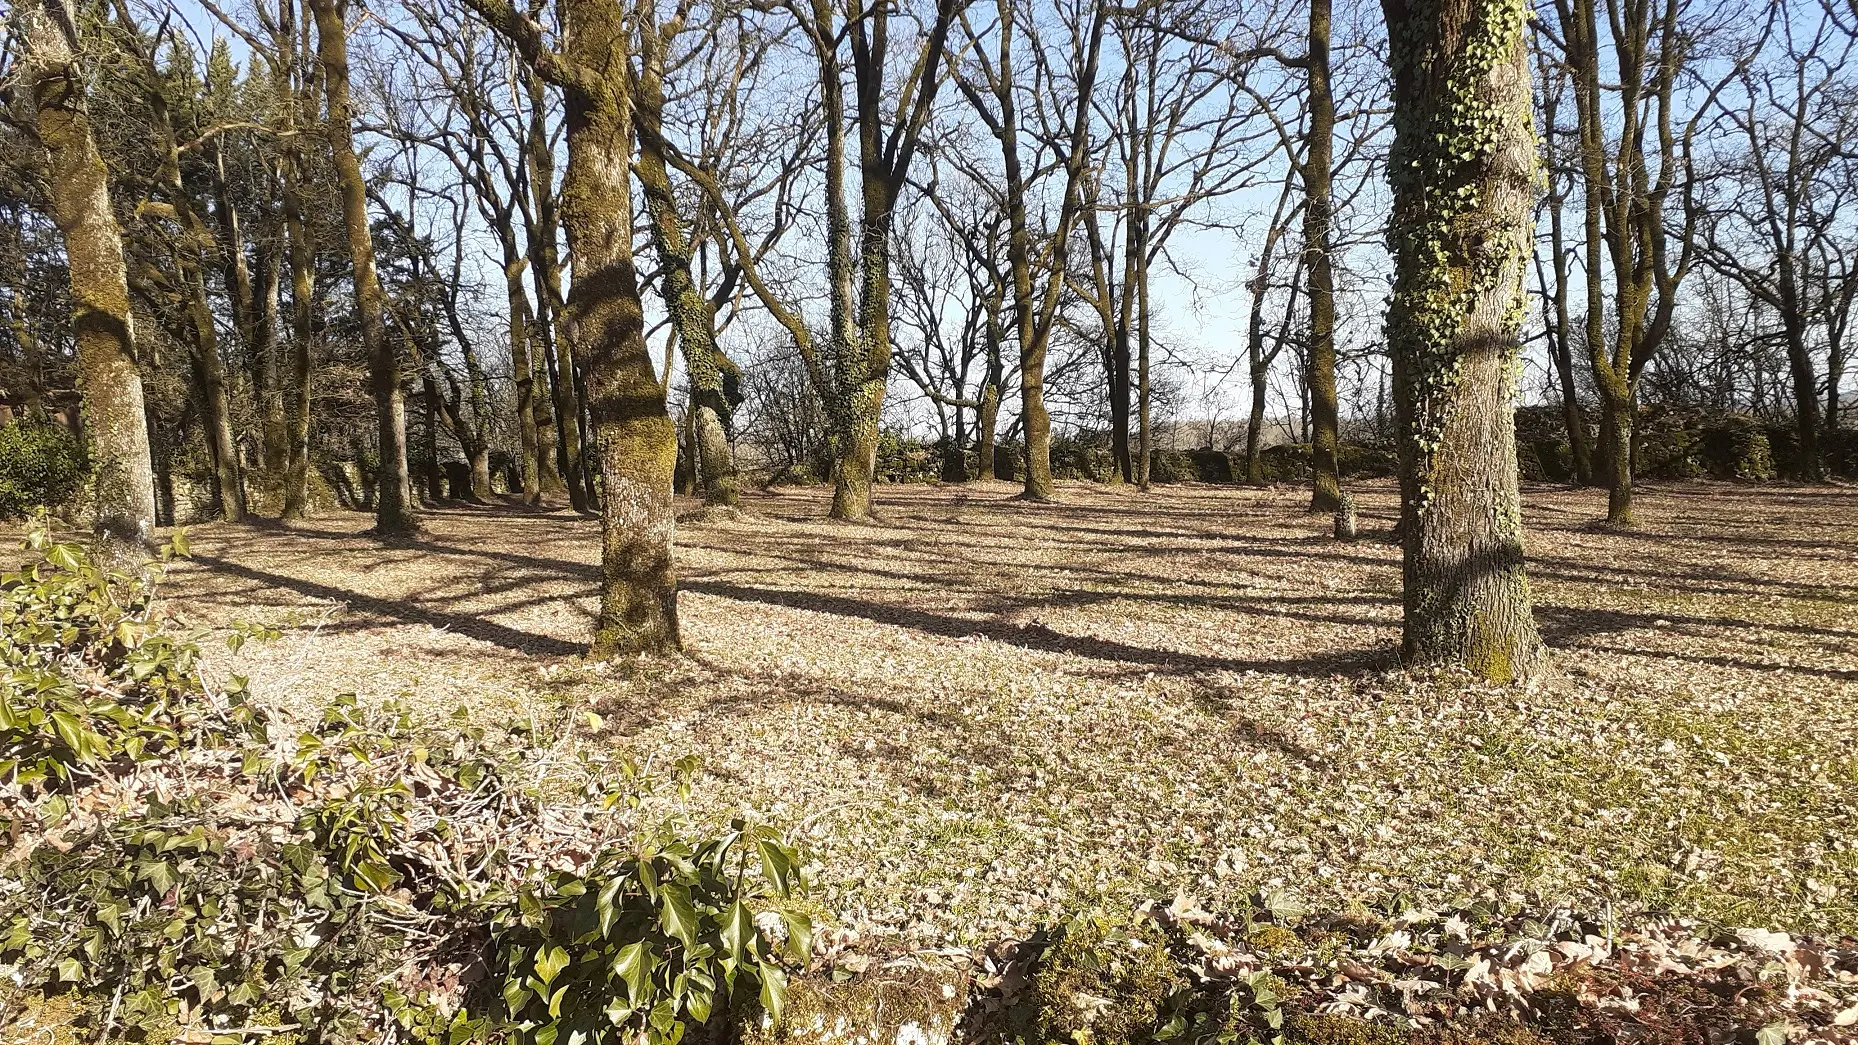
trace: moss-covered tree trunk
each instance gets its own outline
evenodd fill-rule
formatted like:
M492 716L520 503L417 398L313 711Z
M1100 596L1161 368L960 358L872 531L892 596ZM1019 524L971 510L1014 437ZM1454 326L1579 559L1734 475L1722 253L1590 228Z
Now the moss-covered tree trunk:
M1516 385L1524 258L1529 244L1536 155L1524 34L1527 12L1524 0L1382 0L1390 32L1395 114L1389 166L1394 201L1389 236L1397 267L1388 324L1399 410L1404 559L1405 657L1410 664L1460 667L1485 680L1510 681L1527 676L1542 657L1525 572L1512 403Z
M324 127L342 201L345 230L351 259L359 322L377 414L379 464L375 499L376 533L384 536L414 533L417 529L410 489L404 397L398 359L385 325L385 299L376 268L366 198L366 184L353 141L345 18L346 0L312 0L327 108Z
M283 518L289 520L303 519L308 513L309 441L311 415L312 343L314 336L314 249L304 218L294 153L287 147L280 166L292 303L283 404L287 450Z
M1330 47L1332 20L1331 0L1311 0L1308 28L1307 72L1310 91L1310 121L1307 155L1302 168L1305 188L1304 227L1310 338L1308 380L1310 400L1313 484L1310 512L1330 514L1338 507L1340 494L1338 471L1339 411L1336 384L1334 277L1332 261L1334 104L1331 81Z
M107 172L93 136L84 93L85 73L76 66L75 42L66 31L71 10L58 0L50 0L24 13L25 45L18 72L32 94L39 138L47 153L51 213L64 241L72 302L72 327L96 493L94 528L112 555L137 556L146 547L155 526L154 488L145 401L136 361L121 232L112 209Z
M150 114L150 143L161 157L156 182L167 201L165 206L151 202L146 209L172 221L180 228L174 257L186 321L182 340L190 347L195 397L214 474L215 506L220 516L230 522L243 521L246 511L241 463L231 418L231 396L206 280L207 262L221 248L205 218L204 205L192 195L182 176L180 148L153 52L138 50L137 54L143 64L141 86ZM236 277L231 291L237 294Z
M1004 379L1002 351L1003 330L1001 316L1003 307L1004 285L996 281L992 292L986 300L986 327L987 375L977 410L978 479L988 481L996 478L995 460L1001 385Z
M226 369L220 355L217 331L200 264L203 259L196 254L182 263L182 276L188 303L196 392L214 470L217 505L221 517L230 522L242 521L246 514L242 475L237 444L232 427L231 404Z
M624 86L629 54L626 13L616 0L556 0L564 50L558 54L544 49L539 28L503 0L470 0L471 5L514 41L532 66L564 89L568 158L560 200L560 217L575 271L560 328L573 339L572 352L583 362L601 481L602 550L601 605L590 655L603 657L676 648L679 640L672 544L675 522L671 495L678 452L677 437L647 345L631 238L632 115Z
M521 499L524 504L536 504L540 495L538 422L535 407L534 374L531 359L531 321L530 306L523 282L527 260L518 249L513 231L507 225L499 231L503 242L503 264L509 313L509 335L520 458Z

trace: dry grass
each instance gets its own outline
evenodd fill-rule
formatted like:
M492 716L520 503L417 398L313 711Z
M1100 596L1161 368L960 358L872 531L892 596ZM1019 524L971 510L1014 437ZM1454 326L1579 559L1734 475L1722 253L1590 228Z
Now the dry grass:
M1487 898L1663 910L1736 924L1854 932L1858 916L1858 493L1688 485L1646 492L1638 533L1594 532L1600 494L1537 489L1527 499L1539 622L1558 653L1551 676L1523 690L1484 690L1397 672L1399 552L1387 542L1396 496L1385 486L1361 495L1366 541L1338 546L1297 490L1065 488L1062 506L1023 505L999 485L884 490L879 525L828 524L818 490L752 497L748 516L680 529L686 658L595 668L575 661L592 613L598 524L566 515L463 509L428 513L425 539L391 546L358 535L367 518L337 515L295 529L206 527L192 533L197 557L171 574L172 611L202 627L238 620L287 626L284 640L214 657L214 669L248 674L261 700L310 711L338 692L405 701L436 723L462 706L483 723L507 723L562 702L599 710L606 727L582 742L627 747L646 760L700 752L709 772L693 799L707 813L748 812L798 830L817 856L822 902L863 931L915 946L974 943L1020 932L1064 909L1186 890L1214 907L1266 887L1330 908L1412 897L1436 905Z

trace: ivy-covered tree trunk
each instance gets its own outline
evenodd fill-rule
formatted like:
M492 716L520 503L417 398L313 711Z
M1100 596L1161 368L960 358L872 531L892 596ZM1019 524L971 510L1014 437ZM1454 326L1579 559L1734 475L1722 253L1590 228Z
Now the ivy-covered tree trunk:
M1310 398L1313 482L1310 512L1330 514L1339 506L1340 492L1338 470L1339 414L1336 381L1334 278L1332 260L1332 217L1333 145L1335 113L1331 82L1330 51L1332 14L1330 0L1312 0L1309 18L1307 63L1311 115L1307 156L1303 165L1305 192L1304 225L1310 336L1308 382Z
M407 460L407 433L399 361L385 327L385 297L378 279L366 200L366 184L353 143L345 14L346 0L312 0L327 108L325 128L342 202L362 341L369 363L371 384L377 412L379 465L375 499L376 533L385 536L416 532Z
M39 138L47 151L51 213L65 244L72 303L72 327L96 493L94 528L111 555L139 556L151 538L155 524L154 487L145 402L136 360L121 234L112 209L107 172L93 136L84 93L85 73L76 67L75 43L66 32L72 10L59 0L50 0L27 14L19 73L33 97Z
M1397 264L1387 331L1394 362L1400 433L1406 661L1411 664L1453 666L1494 682L1525 678L1542 658L1525 572L1512 402L1517 378L1524 259L1529 245L1536 156L1524 32L1528 9L1524 0L1384 0L1394 81L1394 137L1388 162L1394 202L1388 238Z

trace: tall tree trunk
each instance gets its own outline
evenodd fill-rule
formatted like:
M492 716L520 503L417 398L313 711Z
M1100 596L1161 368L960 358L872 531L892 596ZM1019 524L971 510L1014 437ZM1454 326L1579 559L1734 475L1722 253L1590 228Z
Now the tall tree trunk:
M279 299L282 265L273 243L261 238L257 244L256 280L254 284L252 346L253 357L266 360L261 379L255 383L263 432L262 451L265 470L275 479L283 477L288 467L289 448L278 337L279 319Z
M246 511L238 449L231 422L231 408L225 368L219 353L217 333L200 264L201 257L197 253L182 263L182 278L186 288L196 389L208 447L214 467L217 506L222 517L230 523L245 519Z
M632 124L626 96L610 82L604 90L566 90L569 159L562 192L561 221L574 262L574 278L567 303L576 356L587 364L589 405L594 420L603 486L601 504L603 535L601 610L591 655L599 657L676 647L679 643L675 575L671 552L674 526L672 487L678 450L676 433L644 338L643 317L631 244ZM558 0L569 58L588 70L626 68L627 35L623 12L614 0Z
M674 520L672 492L679 442L644 336L643 314L631 242L633 118L624 84L607 71L628 68L626 14L615 0L556 0L565 52L557 54L543 50L539 32L504 0L469 0L470 5L515 42L533 67L563 86L569 159L562 186L560 218L573 261L574 276L561 329L575 340L574 351L587 367L587 390L601 472L602 560L601 606L590 655L601 658L678 646L677 592L672 551ZM561 380L572 380L566 366Z
M1335 316L1332 247L1333 202L1332 195L1335 109L1332 91L1330 52L1332 29L1331 0L1311 0L1308 34L1307 68L1310 90L1310 124L1307 155L1303 165L1305 189L1304 231L1307 266L1310 332L1308 385L1310 404L1313 481L1310 511L1332 513L1340 504L1337 452L1339 437L1339 411L1336 384Z
M353 145L344 0L311 0L317 31L318 51L322 66L327 109L325 129L341 196L363 346L369 360L371 384L377 412L379 466L375 502L375 533L385 536L417 532L409 482L404 397L396 354L385 328L385 300L376 269L366 201L366 183Z
M553 496L566 492L575 511L588 511L590 479L584 475L583 449L579 425L580 406L574 387L574 347L564 327L566 317L557 236L561 223L561 202L556 196L554 154L547 137L547 102L540 77L532 74L525 77L525 88L530 105L530 124L523 154L528 168L534 220L530 229L530 265L538 302L538 331L543 338L540 362L546 373L549 402L538 407L537 426L551 429L541 439L547 450L540 449L542 495Z
M426 500L430 505L438 505L447 500L444 474L439 461L438 433L440 428L439 407L440 394L437 383L430 374L423 374L422 379L421 407L427 438L427 445L423 463L425 474Z
M1410 664L1453 666L1494 682L1525 678L1542 658L1525 575L1512 408L1536 155L1524 34L1528 10L1523 0L1383 0L1391 42L1396 130L1388 163L1394 203L1389 235L1397 265L1388 325L1398 397L1403 515L1405 658Z
M733 410L726 396L721 351L716 342L715 317L711 304L693 277L691 249L684 218L678 211L666 163L662 133L664 40L660 36L649 1L638 6L643 69L637 85L637 121L639 133L639 159L636 172L645 194L653 241L660 258L662 294L684 357L689 390L695 479L701 480L709 506L733 507L739 503L739 487L726 429Z
M1820 397L1811 352L1806 342L1805 318L1797 304L1783 313L1783 328L1794 400L1795 423L1799 447L1796 478L1808 482L1817 482L1824 478L1819 442ZM1783 269L1788 268L1789 262L1783 262Z
M72 302L72 326L96 492L94 530L111 557L139 558L154 533L155 509L149 434L141 377L137 369L121 234L111 206L107 172L93 136L84 94L85 73L77 67L74 42L65 30L75 23L69 0L45 0L39 10L27 16L25 53L20 58L20 76L30 87L36 113L38 136L47 151L51 213L64 241Z
M1004 379L1002 348L1003 332L1000 318L1004 289L996 283L996 292L986 299L986 328L987 374L978 405L976 422L978 430L977 450L978 479L988 481L996 478L995 460L1001 383Z
M539 501L553 501L568 494L568 488L562 477L560 445L560 430L554 411L556 377L555 358L556 326L551 318L555 310L546 308L547 315L538 315L533 329L540 342L540 351L531 352L531 365L535 369L531 382L539 386L533 405L536 422Z
M181 231L174 256L186 322L180 333L190 349L194 385L205 441L214 470L214 497L217 513L227 521L238 522L245 518L245 502L238 450L231 423L231 397L206 281L207 261L220 248L205 218L203 205L183 182L179 146L155 56L136 42L134 49L142 64L141 92L149 107L151 142L160 158L156 181L167 200L166 205L150 200L143 209L172 220ZM127 19L126 7L117 10Z
M1545 295L1545 308L1553 309L1546 316L1550 351L1562 396L1563 420L1568 437L1575 483L1583 487L1593 484L1592 453L1574 374L1568 289L1570 284L1564 225L1564 208L1567 192L1553 167L1556 160L1555 137L1558 133L1559 87L1552 84L1543 100L1545 161L1549 168L1550 189L1547 204L1550 220L1550 245L1553 286Z
M278 175L292 302L282 407L285 428L286 462L282 519L302 520L309 512L309 440L311 416L312 344L314 338L315 246L305 217L300 178L299 114L312 111L312 89L306 84L299 89L298 26L295 0L279 0L275 44L278 60L274 89L287 134L279 146Z
M302 211L302 202L293 147L287 147L283 158L282 197L290 271L292 308L288 354L288 372L283 403L287 452L283 519L302 519L308 514L309 438L311 415L312 343L314 338L314 248Z
M534 377L530 351L531 329L530 305L523 283L523 272L528 262L518 250L513 231L503 229L504 272L509 313L509 337L515 393L515 409L520 450L520 497L524 504L535 504L539 498L538 424L535 407Z
M1151 420L1151 383L1150 378L1151 344L1148 258L1147 215L1144 209L1133 216L1142 228L1138 238L1140 249L1135 286L1125 289L1137 296L1137 326L1136 330L1137 352L1136 380L1137 402L1137 446L1135 454L1135 478L1138 488L1144 491L1149 490L1153 443Z
M261 238L258 242L256 281L246 259L244 226L225 177L223 150L216 141L214 173L215 203L223 276L235 324L252 377L252 402L259 420L260 459L266 472L280 477L286 468L287 451L276 348L275 304L279 280L276 255L267 252Z

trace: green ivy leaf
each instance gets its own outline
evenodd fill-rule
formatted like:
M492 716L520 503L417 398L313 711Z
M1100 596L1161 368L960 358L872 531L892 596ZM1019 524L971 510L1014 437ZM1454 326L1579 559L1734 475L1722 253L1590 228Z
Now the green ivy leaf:
M665 932L688 947L696 947L698 934L698 915L691 901L688 889L683 884L668 883L660 887L660 924Z
M742 901L738 898L729 908L724 916L721 939L730 957L739 962L745 958L749 945L754 938L755 932L753 921Z
M642 940L628 945L621 949L612 966L613 971L626 983L629 999L635 1007L644 1002L652 973L656 964L655 957Z
M762 1006L773 1023L778 1025L783 1015L786 998L787 982L784 973L776 967L764 967L760 974L760 999Z
M564 949L559 946L548 946L536 955L534 966L536 975L543 985L550 984L562 970L571 964L571 960Z
M781 916L787 931L787 938L785 948L790 959L797 964L804 965L810 960L813 928L810 917L800 911L782 910Z

